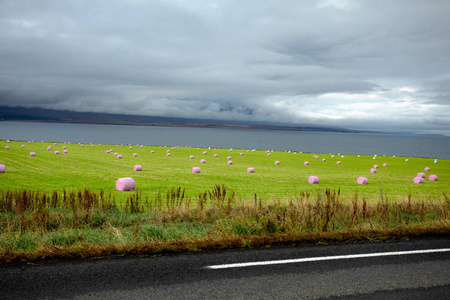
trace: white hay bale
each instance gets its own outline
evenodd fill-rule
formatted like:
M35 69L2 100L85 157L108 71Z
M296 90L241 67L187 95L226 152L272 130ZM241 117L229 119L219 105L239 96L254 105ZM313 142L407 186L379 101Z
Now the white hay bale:
M201 171L200 167L193 167L192 169L192 173L201 173Z
M142 166L140 165L135 165L134 167L134 171L142 171Z
M436 175L431 175L428 177L429 181L438 181L438 176Z
M36 153L34 152L30 152L30 156L32 157L36 156Z
M5 173L6 170L6 166L2 164L0 164L0 173Z
M248 169L247 167L247 173L254 173L255 171L253 167L249 167Z
M424 178L422 177L416 176L418 177L414 177L413 181L414 183L419 184L424 183Z
M308 183L313 184L315 184L319 183L319 177L317 176L309 176L308 181Z
M135 189L135 182L133 178L129 177L124 177L126 178L119 178L116 182L116 190L121 191L134 191Z
M357 182L357 184L368 184L368 179L365 177L358 177Z

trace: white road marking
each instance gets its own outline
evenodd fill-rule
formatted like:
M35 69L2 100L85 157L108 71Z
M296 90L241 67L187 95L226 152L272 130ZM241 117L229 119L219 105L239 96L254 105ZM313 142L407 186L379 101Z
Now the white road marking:
M440 249L435 249L417 250L407 251L389 252L369 253L363 254L343 255L335 256L315 257L295 259L268 261L253 262L241 263L230 264L216 265L207 266L204 268L211 269L218 269L237 268L259 266L281 264L300 263L307 262L311 262L333 260L351 259L372 257L391 256L405 255L420 254L435 253L442 252L450 252L450 248L444 248Z

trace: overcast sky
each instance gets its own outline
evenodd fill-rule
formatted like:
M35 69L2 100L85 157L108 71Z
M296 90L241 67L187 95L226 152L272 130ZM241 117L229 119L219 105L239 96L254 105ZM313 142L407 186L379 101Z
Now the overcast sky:
M379 0L293 1L142 0L79 0L75 1L45 0L0 0L0 105L37 107L86 111L232 120L283 122L297 124L329 125L354 129L412 131L416 133L450 133L450 1Z

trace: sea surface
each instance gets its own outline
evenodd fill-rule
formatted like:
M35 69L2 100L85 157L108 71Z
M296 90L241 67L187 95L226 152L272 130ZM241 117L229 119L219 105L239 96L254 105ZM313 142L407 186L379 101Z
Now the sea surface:
M55 142L88 143L148 145L163 146L182 146L253 149L264 150L284 150L300 152L319 153L377 155L423 157L442 159L450 159L450 137L445 136L439 137L435 136L372 134L315 132L259 130L200 128L174 127L144 126L112 125L51 123L35 122L18 122L0 121L0 140L36 141Z

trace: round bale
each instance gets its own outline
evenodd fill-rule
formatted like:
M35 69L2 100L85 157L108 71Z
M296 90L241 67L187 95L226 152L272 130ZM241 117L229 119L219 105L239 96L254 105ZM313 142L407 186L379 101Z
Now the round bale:
M192 169L192 173L201 173L201 171L200 167L193 167Z
M341 161L337 161L336 164L340 165L341 163Z
M309 165L309 163L310 162L306 161L305 160L304 165Z
M142 166L140 165L135 165L134 167L134 171L142 171Z
M428 167L425 167L424 170L425 171L429 171L432 170Z
M200 163L206 163L206 160L205 159L201 159Z
M417 173L416 177L418 177L425 178L426 177L425 173L419 172L421 173Z
M416 176L418 177L414 177L413 182L417 184L424 183L424 178L422 177Z
M370 168L370 173L377 173L377 169L373 168L371 170Z
M280 165L280 162L279 161L275 161L275 165Z
M315 176L309 176L308 181L308 183L313 184L319 183L319 177Z
M124 177L126 178L119 178L116 182L116 190L121 191L134 191L135 189L135 182L133 178L129 177Z
M6 167L5 165L1 164L0 165L0 173L5 173Z
M436 175L431 175L428 177L429 181L438 181L438 176Z
M36 156L36 153L34 152L30 152L30 156L32 157Z
M368 179L365 177L358 177L357 182L357 184L368 184Z
M249 167L248 169L247 167L247 173L254 173L255 171L253 167Z
M228 161L227 162L228 165L232 165L234 163L230 160Z

